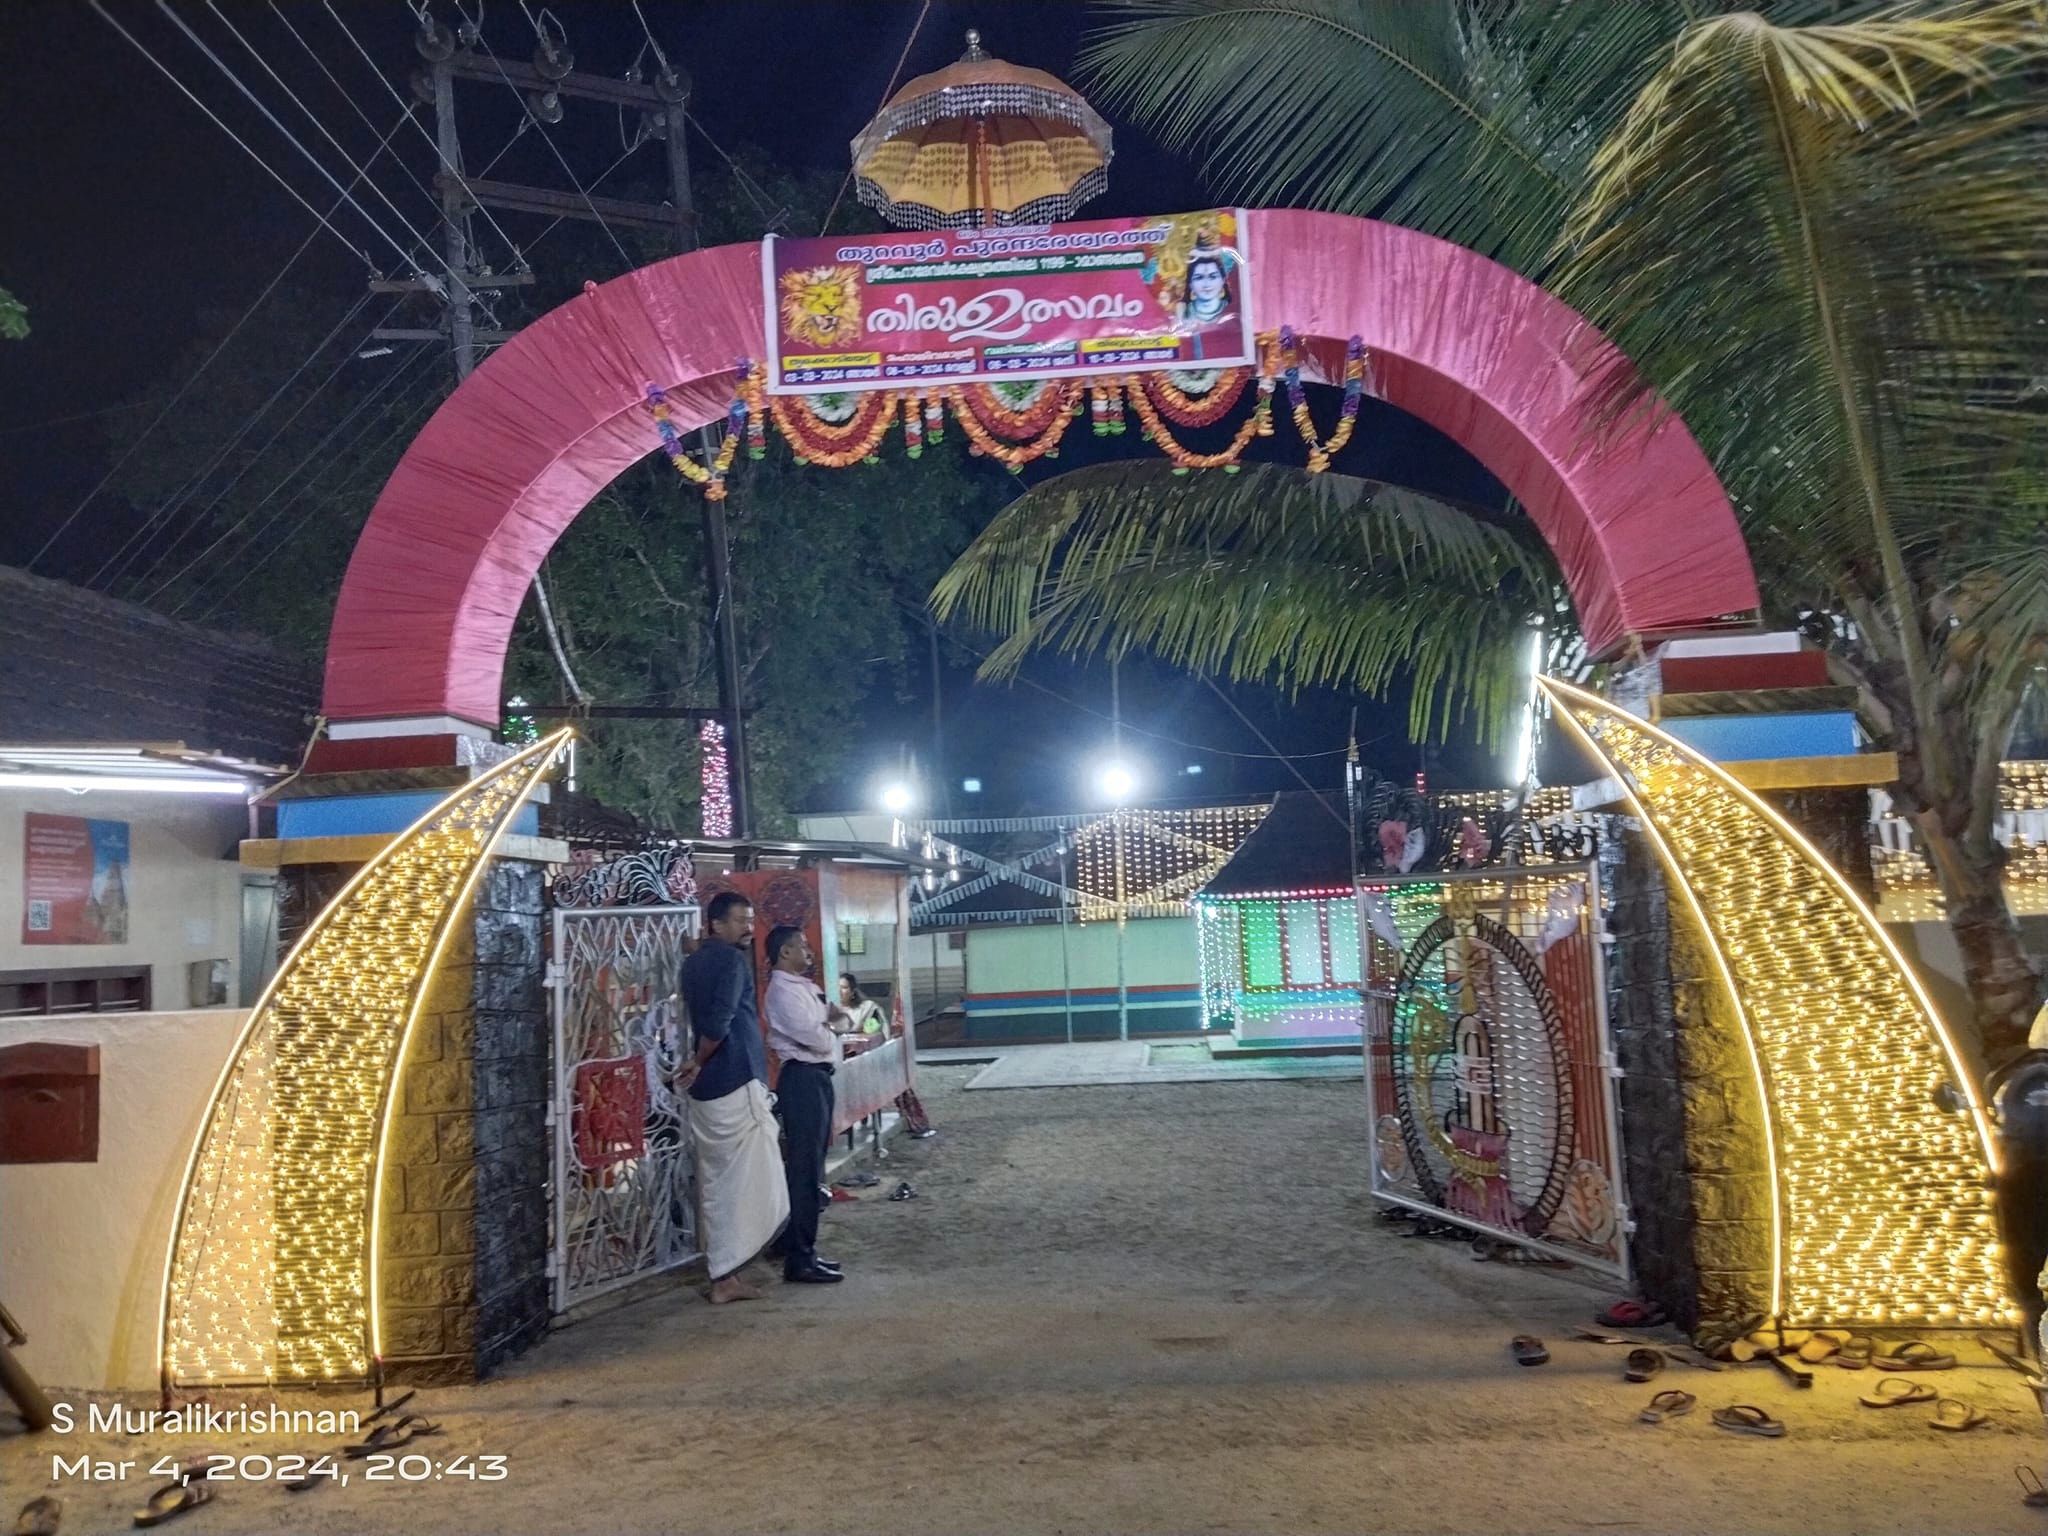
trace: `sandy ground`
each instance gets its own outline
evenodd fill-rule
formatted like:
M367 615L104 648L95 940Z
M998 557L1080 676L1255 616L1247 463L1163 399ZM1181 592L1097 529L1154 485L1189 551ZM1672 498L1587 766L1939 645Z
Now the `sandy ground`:
M779 1289L763 1303L713 1310L682 1285L557 1333L488 1385L426 1395L449 1433L421 1448L508 1457L507 1482L328 1486L299 1497L270 1486L223 1485L216 1503L176 1523L179 1531L335 1533L920 1532L1997 1532L2048 1529L2048 1514L2020 1506L2013 1466L2048 1461L2039 1417L2009 1372L1967 1367L1935 1379L1990 1409L1992 1424L1961 1436L1930 1430L1924 1409L1859 1410L1874 1373L1821 1368L1816 1390L1796 1393L1763 1366L1718 1375L1673 1366L1666 1379L1701 1395L1698 1413L1657 1428L1633 1420L1652 1389L1622 1383L1620 1352L1566 1339L1599 1294L1567 1274L1474 1261L1466 1245L1397 1238L1361 1194L1364 1118L1359 1085L1318 1081L960 1093L965 1068L925 1074L939 1140L899 1143L889 1168L914 1180L922 1199L835 1206L827 1249L853 1276L842 1286ZM147 1488L67 1484L65 1532L121 1530ZM0 1439L6 1510L48 1487L51 1440ZM1741 1440L1711 1426L1706 1409L1740 1400L1764 1405L1791 1426L1784 1441ZM1523 1329L1551 1340L1553 1364L1519 1370L1504 1345ZM161 1442L100 1447L129 1456L177 1448Z

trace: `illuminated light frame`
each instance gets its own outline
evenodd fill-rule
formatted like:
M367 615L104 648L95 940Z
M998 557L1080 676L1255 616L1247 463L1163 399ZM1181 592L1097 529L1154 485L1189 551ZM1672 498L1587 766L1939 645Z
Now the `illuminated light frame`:
M1222 1011L1215 999L1227 998L1234 1036L1236 1019L1289 1015L1311 1020L1333 1020L1347 1028L1366 1029L1366 1006L1358 991L1364 984L1366 965L1362 918L1357 910L1358 888L1347 886L1198 894L1189 900L1195 923L1202 1030L1222 1027L1214 1021ZM1271 906L1277 914L1284 906L1301 903L1349 907L1358 935L1357 980L1288 986L1286 973L1287 943L1281 932L1274 934L1283 967L1278 987L1253 989L1246 974L1245 904ZM1224 925L1230 928L1228 947L1236 959L1228 980L1219 979L1224 965L1217 951L1226 941L1213 930ZM1329 912L1317 918L1324 950L1334 962ZM1349 994L1355 1001L1339 1005L1322 1001Z
M250 1011L217 1077L189 1150L167 1242L159 1304L158 1338L162 1388L166 1398L174 1391L171 1332L179 1244L187 1222L195 1176L216 1127L223 1095L241 1065L251 1042L303 956L324 933L332 917L380 871L470 797L502 789L503 781L525 771L525 783L509 796L479 840L476 852L441 912L434 941L414 979L388 1063L377 1109L378 1128L368 1169L369 1207L363 1227L366 1339L373 1368L382 1354L380 1280L383 1175L398 1087L412 1035L449 942L495 852L533 790L575 738L573 729L565 728L524 749L454 791L378 851L347 882L297 940Z
M1673 754L1680 764L1696 770L1785 845L1796 864L1818 873L1889 966L1907 1004L1933 1036L1950 1081L1966 1105L1975 1149L1987 1174L1997 1172L1996 1148L1975 1085L1938 1010L1871 909L1820 850L1786 818L1720 766L1654 726L1581 689L1545 677L1541 684L1576 737L1615 772L1628 800L1700 925L1705 941L1737 1012L1763 1088L1764 1131L1773 1199L1773 1314L1782 1314L1786 1276L1781 1212L1783 1171L1776 1144L1775 1121L1780 1111L1750 1015L1734 979L1734 968L1713 925L1625 762L1598 742L1586 719L1618 725ZM2002 1295L2003 1281L1995 1262L1998 1252L1996 1235L1974 1256L1986 1266L1990 1285ZM1988 1198L1974 1214L1978 1225L1990 1224ZM1958 1325L1984 1321L1980 1312L1973 1318L1964 1313L1952 1320ZM1923 1320L1936 1325L1951 1321L1938 1313ZM1907 1319L1881 1316L1868 1321L1902 1321Z

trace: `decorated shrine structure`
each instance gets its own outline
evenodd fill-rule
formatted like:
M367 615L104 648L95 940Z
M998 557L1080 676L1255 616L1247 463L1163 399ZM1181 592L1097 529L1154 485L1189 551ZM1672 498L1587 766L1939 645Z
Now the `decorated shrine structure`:
M565 741L505 757L494 743L511 628L541 561L596 493L653 450L715 498L776 433L821 474L958 429L980 453L1012 467L1055 454L1066 432L1139 429L1179 473L1227 473L1286 417L1309 472L1327 471L1368 393L1445 432L1498 477L1556 552L1593 658L1682 657L1661 647L1754 630L1758 590L1732 508L1685 424L1666 411L1592 429L1603 388L1628 362L1580 316L1535 284L1460 246L1372 220L1284 208L783 241L691 252L592 286L503 346L447 399L408 449L371 511L343 582L327 652L323 736L278 816L281 842L374 838L383 845L307 927L227 1066L192 1154L164 1279L165 1385L254 1380L317 1382L377 1376L397 1347L385 1285L477 1287L490 1227L494 1284L523 1297L533 1286L481 1207L433 1204L466 1184L459 1168L407 1166L393 1140L406 1109L519 1077L520 1065L434 1072L415 1046L450 949L470 942L477 972L539 961L456 921ZM1986 1182L1996 1158L1968 1072L1900 956L1837 868L1735 769L1731 740L1789 757L1849 757L1838 700L1809 692L1759 711L1721 685L1687 719L1736 718L1725 728L1650 719L1564 685L1546 685L1553 710L1584 742L1643 829L1631 901L1666 925L1668 955L1629 982L1640 1005L1615 1022L1623 1123L1677 1127L1676 1167L1631 1208L1661 1278L1710 1313L1751 1306L1791 1320L1984 1324L2004 1315ZM1394 1055L1450 1063L1461 1094L1401 1144L1410 1175L1444 1158L1476 1220L1566 1247L1601 1229L1589 1166L1615 1185L1611 1159L1554 1122L1527 1168L1493 1138L1517 1061L1487 1052L1487 999L1519 965L1453 892L1428 927L1450 924ZM1228 988L1233 1030L1352 1028L1298 993L1342 988L1349 937L1321 883L1214 892L1236 914L1240 985ZM432 1218L478 1251L408 1255ZM445 1318L438 1348L472 1360L480 1345ZM1335 416L1318 420L1317 383L1339 389ZM1747 718L1811 714L1791 729ZM689 445L713 427L708 459Z

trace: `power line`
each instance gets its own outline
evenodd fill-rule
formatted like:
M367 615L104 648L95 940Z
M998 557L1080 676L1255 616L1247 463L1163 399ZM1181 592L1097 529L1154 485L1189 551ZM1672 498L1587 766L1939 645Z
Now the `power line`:
M405 100L333 5L331 0L323 0L323 6L370 70L391 97L402 105L407 105ZM516 269L525 267L525 260L519 248L485 205L477 202L476 207L504 243ZM423 28L431 28L431 19L424 4L415 4L413 9ZM420 134L434 150L439 163L439 144L433 135L428 132L423 124L417 124ZM520 132L524 131L528 119L522 118ZM481 174L487 174L490 167L486 168ZM451 173L455 167L446 167Z
M323 227L332 231L334 227L315 210L317 224L192 374L166 402L140 434L130 439L122 453L30 558L26 568L32 569L147 441L172 410L196 384L313 245ZM381 155L413 110L406 104L404 116L383 136L376 153ZM338 200L329 213L337 213L343 205ZM365 165L375 162L375 153Z
M631 270L637 265L595 205L559 148L547 133L544 125L539 125L539 137L548 147L593 218L604 231L619 255L627 270ZM532 116L530 105L504 70L502 64L488 48L483 48L483 57L487 58L519 105L522 112ZM456 9L480 36L482 28L481 17L472 19L460 0L453 0Z
M250 56L286 95L321 135L342 157L345 163L387 207L416 244L431 245L393 200L365 169L357 167L348 150L288 83L284 81L261 53L220 9L214 0L206 0L207 6L222 22ZM231 76L240 89L240 78ZM244 94L256 99L244 87Z
M244 83L231 67L163 0L154 0L157 6L287 141L343 198L383 241L397 252L401 261L417 276L424 277L406 250L353 196Z
M244 514L176 571L166 578L143 599L145 605L153 604L158 597L247 523L259 508L267 504L315 458L325 450L330 442L358 415L384 393L424 352L420 352L388 374L361 400L326 432L319 441Z
M99 586L103 577L109 590L147 548L158 527L166 527L198 491L210 475L220 466L337 336L370 301L366 291L329 330L292 371L215 452L212 457L115 550L90 577L86 585ZM349 359L345 356L327 378L300 403L204 510L209 513L282 434L339 375ZM176 546L175 538L164 554Z
M924 0L923 4L876 108L876 116L885 107L896 89L906 63L930 10L931 0ZM837 191L818 232L821 237L825 235L847 188L853 180L855 168L850 166ZM636 12L639 0L634 0Z
M231 583L207 600L205 608L194 616L194 622L204 623L243 585L280 553L292 546L298 535L316 514L333 504L342 491L339 487L314 502L261 557L243 566ZM396 441L446 398L431 393L393 426L374 446L360 454L354 453L355 444L375 423L367 423L359 437L344 445L333 460L375 461ZM174 607L174 615L183 613L187 606L206 597L204 577L199 587ZM268 523L251 531L241 547L244 556L267 531ZM299 500L311 495L313 487L310 483ZM417 355L426 355L424 346ZM230 568L223 562L222 571Z
M361 122L375 132L375 124L347 87L343 85L322 57L273 0L268 0L270 10ZM423 183L402 158L394 157L400 169L419 193L431 205L435 219L440 217L439 201L435 193ZM208 0L209 7L218 10L212 0Z
M252 159L310 213L375 275L376 267L365 251L354 244L325 216L215 113L154 55L151 50L106 12L99 0L87 0L93 10L118 32Z

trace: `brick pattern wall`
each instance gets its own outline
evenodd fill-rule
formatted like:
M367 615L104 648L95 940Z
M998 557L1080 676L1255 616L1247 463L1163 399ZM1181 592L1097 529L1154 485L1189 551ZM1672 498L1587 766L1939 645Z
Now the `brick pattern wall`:
M396 1381L435 1383L478 1379L539 1335L549 1317L547 1187L550 1157L546 1119L550 1030L545 1006L542 886L540 866L498 860L480 881L471 918L453 935L414 1031L386 1172L382 1295L387 1376Z
M1634 1222L1630 1257L1642 1295L1659 1302L1682 1327L1764 1311L1768 1304L1768 1178L1762 1154L1762 1116L1739 1026L1689 912L1674 904L1652 849L1639 834L1625 833L1604 843L1602 879L1613 943L1607 956L1610 1030L1623 1076L1619 1084L1625 1178Z
M475 911L474 1022L471 1065L474 1190L475 1371L481 1377L534 1341L547 1326L551 1301L546 1269L550 1249L548 1195L553 1162L547 1121L552 1035L544 986L546 945L542 866L499 860L479 888Z

